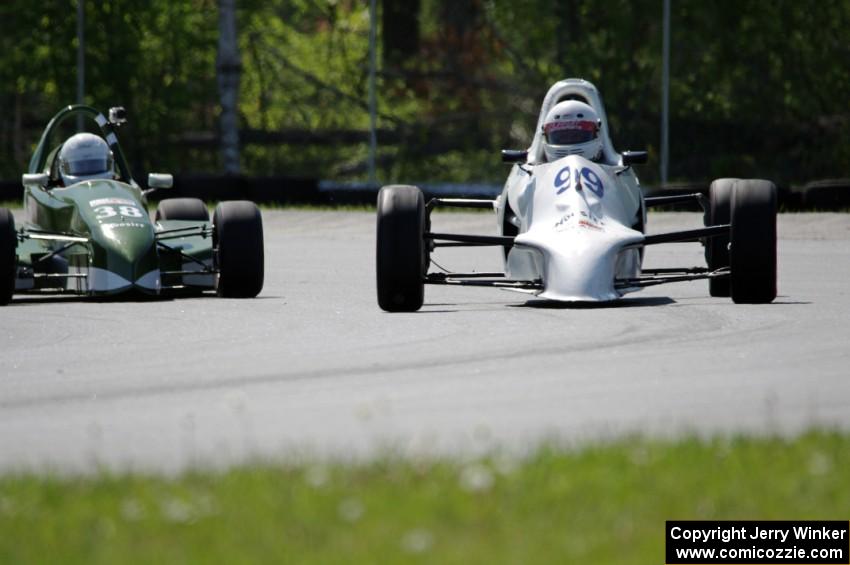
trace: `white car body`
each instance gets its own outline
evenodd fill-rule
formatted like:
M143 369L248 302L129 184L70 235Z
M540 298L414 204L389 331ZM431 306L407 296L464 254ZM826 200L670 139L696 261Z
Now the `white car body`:
M424 285L447 285L504 288L563 302L610 302L641 288L672 282L708 280L710 296L729 297L736 303L765 304L776 298L776 186L764 179L721 178L710 184L707 197L702 192L644 197L631 165L647 161L645 151L616 153L611 142L605 110L595 86L581 79L568 79L552 85L543 102L534 139L528 151L502 151L502 161L515 163L497 200L432 197L427 202L421 189L411 185L389 185L382 187L377 196L376 273L378 305L387 312L414 312L424 305ZM546 163L542 131L545 117L554 105L572 97L590 104L600 119L601 156L594 162L574 153ZM431 228L431 211L442 206L496 210L501 235L444 233ZM430 257L442 247L471 247L500 246L506 251L504 272L449 272ZM645 235L646 207L697 202L704 210L704 227ZM705 246L706 266L643 268L643 249L650 245L676 242L700 242Z
M638 288L614 284L616 280L637 279L641 274L642 252L639 244L644 240L645 206L638 179L631 167L623 165L623 157L614 150L610 138L605 110L595 85L580 79L567 79L554 84L549 90L542 104L535 135L525 163L514 164L496 205L499 225L505 235L517 235L505 261L505 276L510 281L539 281L543 288L531 291L543 298L561 301L610 301ZM600 133L603 143L603 152L597 163L576 155L569 155L553 162L545 162L542 129L544 117L556 103L572 97L579 97L595 110L601 121Z

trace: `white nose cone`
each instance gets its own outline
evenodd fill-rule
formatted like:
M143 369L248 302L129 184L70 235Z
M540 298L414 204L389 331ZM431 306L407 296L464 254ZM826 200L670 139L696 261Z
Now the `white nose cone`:
M623 294L614 287L618 273L632 271L639 265L638 250L624 248L630 244L643 241L643 234L624 225L621 220L621 208L617 192L618 188L596 164L577 156L570 156L549 165L547 170L532 187L533 217L527 230L516 237L514 247L508 257L507 270L509 278L522 279L540 278L545 286L539 297L562 301L609 301L618 299Z

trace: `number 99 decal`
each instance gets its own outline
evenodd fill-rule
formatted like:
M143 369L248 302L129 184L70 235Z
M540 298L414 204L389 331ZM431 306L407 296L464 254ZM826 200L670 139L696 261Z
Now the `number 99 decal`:
M603 198L604 190L603 183L597 174L589 168L583 168L581 171L581 175L585 182L585 185L600 198Z
M571 166L565 166L555 175L554 186L557 190L556 194L560 194L571 188L572 182L574 177L577 185L583 178L583 185L590 189L597 197L602 198L604 194L604 186L602 180L592 169L585 167L581 169L577 169L573 178Z
M565 191L569 189L571 184L571 168L568 166L560 170L557 174L555 178L554 184L555 188L559 188L556 194L560 194Z

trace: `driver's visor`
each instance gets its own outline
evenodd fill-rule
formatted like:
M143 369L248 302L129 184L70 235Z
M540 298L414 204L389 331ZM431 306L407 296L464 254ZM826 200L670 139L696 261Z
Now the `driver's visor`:
M552 145L568 145L586 143L596 138L598 133L598 126L596 122L587 120L573 120L569 121L552 122L544 126L544 132L547 142Z
M104 158L97 158L93 159L86 159L66 162L65 173L75 176L90 175L104 172L108 170L108 160Z

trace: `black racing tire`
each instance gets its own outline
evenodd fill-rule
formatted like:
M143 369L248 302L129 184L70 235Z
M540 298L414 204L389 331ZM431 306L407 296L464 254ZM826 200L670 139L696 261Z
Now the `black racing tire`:
M388 185L381 189L377 198L377 224L376 271L378 304L384 310L390 312L412 312L420 309L424 301L424 282L429 260L429 250L424 237L427 225L424 197L419 187L404 185Z
M15 288L17 265L17 235L16 235L14 218L10 210L4 208L0 208L0 305L6 305L11 301Z
M154 221L167 220L177 220L200 221L209 222L209 212L206 205L202 200L195 198L172 198L163 200L159 203L156 211Z
M772 182L764 180L740 180L735 183L732 194L731 211L731 240L730 244L731 298L736 303L771 303L777 295L777 237L776 228L777 206L777 188Z
M501 235L505 236L514 237L519 234L519 228L510 221L510 218L515 217L515 215L508 202L505 202L504 216L502 226L502 231ZM503 256L505 261L507 261L509 254L513 247L513 243L503 245ZM507 195L504 196L507 200Z
M714 179L709 188L709 197L708 226L729 224L731 219L731 202L733 186L739 180L732 178ZM729 247L730 239L729 234L708 238L705 248L705 255L708 268L712 271L722 268L729 267ZM709 279L709 294L714 297L729 297L731 293L730 276Z
M258 295L263 288L264 278L264 252L262 219L259 209L252 201L227 201L219 204L214 211L213 220L213 242L215 266L218 272L217 285L217 295L227 298L252 298Z

